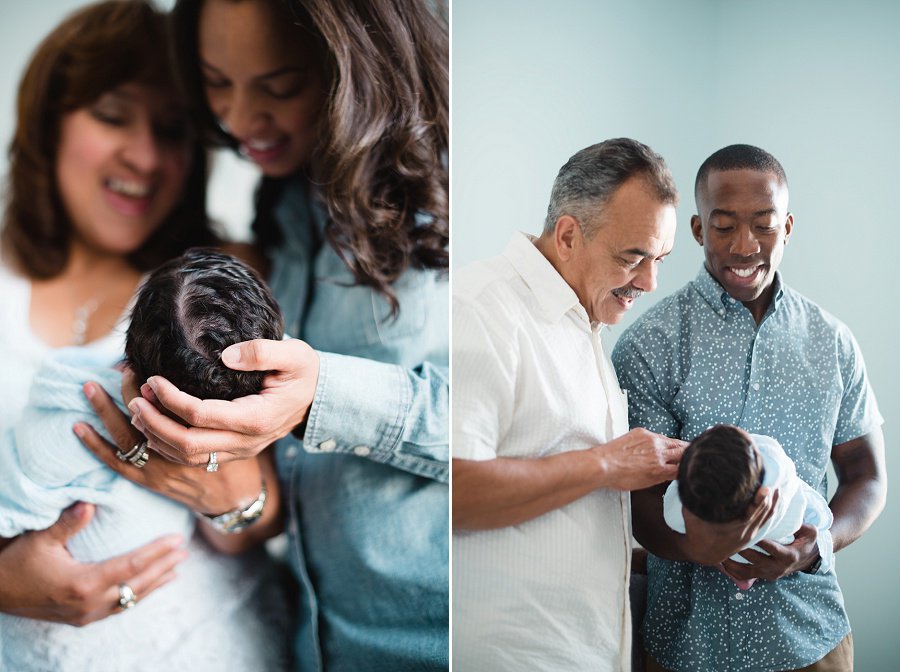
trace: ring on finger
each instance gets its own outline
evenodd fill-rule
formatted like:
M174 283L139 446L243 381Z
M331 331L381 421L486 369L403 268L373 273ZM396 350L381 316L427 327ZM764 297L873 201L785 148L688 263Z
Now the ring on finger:
M138 443L134 445L132 449L125 453L120 450L116 450L116 457L122 461L132 461L135 455L139 454L141 449L146 443L146 441Z
M125 610L133 608L136 604L137 598L132 589L125 583L118 584L119 596L118 604Z
M138 468L143 468L149 458L148 443L146 439L139 444L129 453L132 456L125 458ZM137 449L136 453L133 451Z
M209 455L209 460L205 470L208 472L216 472L218 469L217 455L216 452L211 452Z

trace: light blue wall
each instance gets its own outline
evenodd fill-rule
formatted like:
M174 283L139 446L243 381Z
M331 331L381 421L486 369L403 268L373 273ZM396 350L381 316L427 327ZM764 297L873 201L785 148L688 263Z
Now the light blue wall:
M658 293L642 299L623 324L627 326L642 311L692 278L702 264L702 252L689 235L693 179L701 161L716 149L739 141L759 145L778 156L789 177L795 229L781 266L787 281L848 324L860 342L883 415L890 474L900 486L894 455L900 437L897 340L900 279L900 40L900 5L887 1L837 2L610 0L592 1L454 0L452 7L452 266L500 253L513 230L540 231L552 181L559 167L578 149L603 139L625 135L642 140L666 157L682 194L675 251L662 268ZM872 672L894 670L900 649L900 577L895 562L900 556L900 499L891 491L885 512L865 536L838 554L838 570L854 632L858 670Z

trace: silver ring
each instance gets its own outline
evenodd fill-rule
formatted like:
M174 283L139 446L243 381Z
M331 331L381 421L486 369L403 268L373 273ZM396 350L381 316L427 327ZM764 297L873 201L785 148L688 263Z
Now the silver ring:
M133 449L126 458L129 461L138 468L143 468L149 458L148 441L144 440ZM135 453L135 448L138 451Z
M146 440L138 443L130 450L126 453L124 453L117 449L116 457L122 461L133 461L134 456L138 454L141 451L142 447L146 447Z
M131 609L136 605L137 599L135 594L131 588L125 583L119 583L118 588L120 596L118 602L123 609Z
M216 472L218 469L217 456L216 452L211 452L209 455L209 460L205 470L208 472Z

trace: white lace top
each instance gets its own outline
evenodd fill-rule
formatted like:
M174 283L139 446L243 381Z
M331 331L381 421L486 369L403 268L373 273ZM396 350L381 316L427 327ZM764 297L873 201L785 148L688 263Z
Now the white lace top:
M31 281L18 275L0 262L0 430L4 430L17 420L25 406L32 379L40 364L54 349L43 342L31 331L30 323ZM122 355L127 318L127 310L106 336L82 347L99 363L104 359L112 366Z

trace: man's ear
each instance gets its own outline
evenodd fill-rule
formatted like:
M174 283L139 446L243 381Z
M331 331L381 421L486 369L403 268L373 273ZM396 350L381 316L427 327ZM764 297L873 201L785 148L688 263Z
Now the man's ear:
M557 254L560 260L565 262L571 259L573 251L576 246L581 244L581 232L579 223L575 218L569 215L564 215L557 219L554 238Z
M785 232L784 243L787 244L791 234L793 226L793 215L789 212L786 219L785 224Z
M699 215L692 215L690 224L691 226L691 231L694 238L701 247L703 246L703 239L702 224Z

